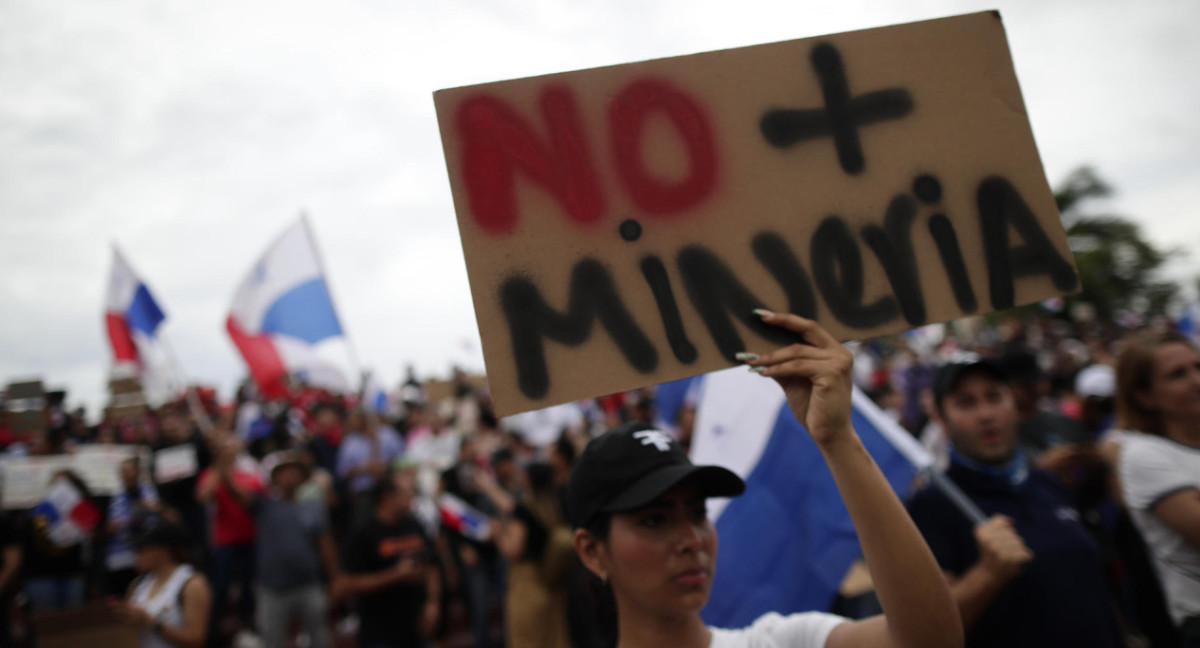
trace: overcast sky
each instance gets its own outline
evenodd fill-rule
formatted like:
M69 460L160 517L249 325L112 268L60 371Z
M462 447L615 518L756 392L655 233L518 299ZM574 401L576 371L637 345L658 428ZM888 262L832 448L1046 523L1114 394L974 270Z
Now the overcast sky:
M74 403L102 404L110 357L101 317L112 242L118 243L169 314L164 330L189 374L228 393L245 370L223 327L234 288L266 245L305 209L311 216L343 321L363 363L393 382L408 361L425 373L443 372L452 360L480 365L477 334L431 97L438 88L819 35L995 8L1002 12L1035 135L1052 185L1080 164L1092 164L1120 193L1103 208L1135 218L1162 244L1195 251L1200 243L1200 38L1200 3L1191 0L1130 2L894 0L822 2L738 0L315 1L311 0L174 2L127 0L53 2L12 0L0 4L0 308L0 382L33 375L69 390ZM1200 253L1171 268L1179 277L1200 274Z

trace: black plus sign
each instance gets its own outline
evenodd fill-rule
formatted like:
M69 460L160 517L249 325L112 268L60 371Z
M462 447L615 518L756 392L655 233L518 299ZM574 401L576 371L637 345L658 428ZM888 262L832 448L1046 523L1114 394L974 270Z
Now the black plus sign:
M871 92L855 97L851 96L843 64L839 52L829 43L821 43L813 48L811 60L819 80L826 108L774 110L766 112L760 121L760 130L769 144L777 148L786 148L803 141L832 135L840 163L845 172L854 175L861 173L865 165L858 130L860 126L902 117L912 111L913 103L909 93L904 88L893 88Z

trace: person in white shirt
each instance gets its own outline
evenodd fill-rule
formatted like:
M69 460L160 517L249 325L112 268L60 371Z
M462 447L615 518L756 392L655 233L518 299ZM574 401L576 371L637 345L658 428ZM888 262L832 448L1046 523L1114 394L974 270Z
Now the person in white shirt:
M142 575L131 584L128 598L118 610L126 621L140 629L142 648L202 648L206 641L211 599L211 590L205 577L180 560L189 546L189 538L181 528L169 522L162 522L149 530L137 540L136 567Z
M1181 631L1187 647L1200 647L1200 353L1186 337L1175 334L1130 339L1119 356L1117 372L1117 427L1139 431L1123 438L1119 462L1119 476L1123 498L1153 557L1173 621Z
M700 615L712 587L717 540L715 527L706 515L705 498L740 495L745 484L733 473L718 466L694 466L671 435L645 424L624 424L593 439L576 462L567 487L567 514L574 529L575 551L587 569L609 590L616 609L616 645L620 648L667 646L683 648L961 648L964 638L959 612L941 570L911 519L850 425L853 355L813 320L756 310L765 323L792 330L808 341L761 355L738 354L755 372L778 381L794 414L804 424L827 462L853 520L884 614L856 622L816 611L789 615L767 614L745 629L730 630L707 627Z

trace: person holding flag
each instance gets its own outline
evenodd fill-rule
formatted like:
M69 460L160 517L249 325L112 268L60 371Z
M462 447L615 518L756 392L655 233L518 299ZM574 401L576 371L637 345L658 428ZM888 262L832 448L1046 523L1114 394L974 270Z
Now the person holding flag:
M943 477L958 487L980 512L976 520L964 515L944 489L933 484L913 495L908 509L948 577L972 648L1022 646L1113 648L1124 645L1110 596L1100 549L1081 519L1061 482L1052 473L1036 468L1018 445L1018 407L1006 368L997 362L965 354L938 368L933 385L935 412L950 442L950 464Z
M212 424L195 388L190 387L180 364L174 356L161 325L166 319L166 315L146 284L133 269L119 249L114 244L112 269L106 295L105 324L114 360L113 377L135 376L147 403L154 408L160 408L183 394L196 425L207 432Z
M810 648L899 647L939 648L962 645L963 635L957 608L932 553L851 426L852 354L813 320L756 310L765 322L797 333L807 341L763 355L741 354L754 372L773 379L784 389L792 413L804 423L830 469L853 520L885 615L856 622L816 611L785 616L770 612L742 630L709 628L699 614L711 591L718 537L704 507L706 498L739 495L745 483L729 470L714 466L695 466L670 435L644 424L625 424L592 440L577 462L567 487L567 512L574 529L574 547L583 564L602 582L616 608L616 643L623 648L661 646L730 648L768 645Z

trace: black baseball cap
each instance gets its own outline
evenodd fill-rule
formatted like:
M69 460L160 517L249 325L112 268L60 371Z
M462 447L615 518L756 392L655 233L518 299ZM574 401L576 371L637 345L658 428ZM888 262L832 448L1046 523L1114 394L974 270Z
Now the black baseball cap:
M566 499L568 519L574 528L586 527L600 512L615 512L636 509L649 503L685 479L696 476L705 497L730 497L739 495L745 491L745 482L730 470L717 466L695 466L680 444L665 432L645 423L627 423L606 432L590 441L576 463L568 481Z
M989 374L997 380L1003 382L1008 383L1008 375L1001 363L991 359L981 358L973 354L965 354L952 359L940 367L935 374L932 385L935 404L940 409L943 400L956 386L961 377L969 372L978 371Z
M149 528L134 540L135 549L140 549L157 546L172 549L187 548L190 543L190 538L187 532L180 526L170 522L162 521Z

